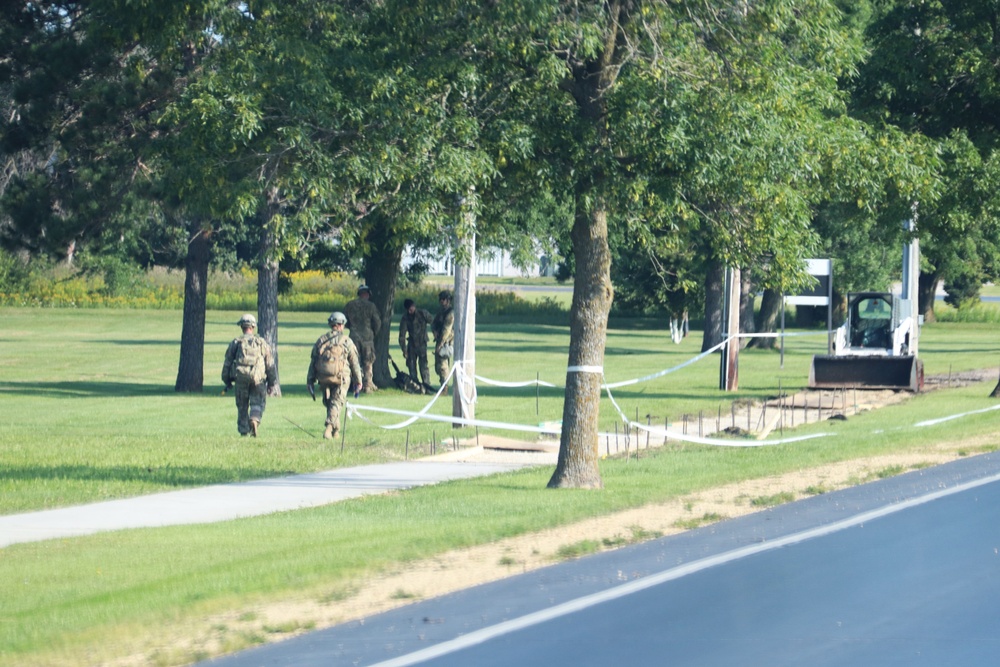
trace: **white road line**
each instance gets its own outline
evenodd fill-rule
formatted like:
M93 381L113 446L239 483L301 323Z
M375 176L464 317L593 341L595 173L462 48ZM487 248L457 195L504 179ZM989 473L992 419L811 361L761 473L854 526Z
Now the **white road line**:
M536 612L469 633L448 641L395 658L374 664L369 667L405 667L462 650L513 632L579 611L720 565L753 555L824 536L951 495L999 481L1000 473L993 476L973 481L863 513L823 526L811 529L766 542L745 547L689 563L597 593L585 596Z

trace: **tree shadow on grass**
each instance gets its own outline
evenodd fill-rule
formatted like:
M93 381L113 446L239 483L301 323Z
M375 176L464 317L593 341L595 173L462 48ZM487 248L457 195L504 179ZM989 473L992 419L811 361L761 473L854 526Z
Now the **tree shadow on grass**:
M62 382L0 382L0 394L7 393L34 396L78 398L105 397L129 397L175 395L174 386L126 382L102 381L66 381Z
M49 480L106 483L111 482L142 483L182 488L232 483L259 479L286 476L295 473L285 470L246 469L238 470L196 466L115 466L107 467L83 465L57 465L51 466L37 465L19 466L4 466L0 473L0 480L33 481Z

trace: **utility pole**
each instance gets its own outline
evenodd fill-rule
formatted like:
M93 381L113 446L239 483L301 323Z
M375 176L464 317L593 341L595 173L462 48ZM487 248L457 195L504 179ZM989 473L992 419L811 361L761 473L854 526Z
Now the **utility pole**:
M738 355L740 344L739 335L739 317L741 286L741 273L739 268L727 268L724 292L724 328L723 337L727 342L722 349L720 364L720 389L724 391L736 391L738 387Z
M909 300L910 314L912 321L909 342L908 354L917 356L920 325L919 290L919 240L915 234L916 210L914 206L914 217L904 222L904 228L908 234L913 235L903 249L902 290L901 299Z
M456 241L454 293L454 353L452 362L456 368L453 380L453 416L468 419L475 419L475 360L476 278L477 265L476 250L475 219L470 207L462 205L460 214L467 217L460 226ZM463 426L456 423L455 428Z

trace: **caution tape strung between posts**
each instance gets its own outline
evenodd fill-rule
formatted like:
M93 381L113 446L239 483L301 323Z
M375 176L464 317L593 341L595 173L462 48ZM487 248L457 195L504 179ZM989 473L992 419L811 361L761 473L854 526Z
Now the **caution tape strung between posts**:
M625 414L615 400L608 385L604 385L610 400L626 427L636 428L652 435L657 435L669 439L700 444L731 447L755 447L779 445L830 436L835 434L827 433L813 434L782 439L749 441L699 437L677 434L662 428L645 425L639 422L630 420Z
M419 412L356 404L348 402L346 406L350 418L357 417L379 428L387 430L396 430L410 426L420 419L469 426L552 435L561 435L561 427L546 427L433 414L429 412L451 380L456 379L456 387L463 385L464 365L460 362L455 362L440 389ZM611 389L651 380L681 369L713 353L737 337L733 335L714 347L679 365L642 378L611 384L601 384L625 425L664 438L700 444L733 447L756 447L783 444L829 436L825 433L774 440L746 441L698 437L674 433L662 428L645 425L628 419L614 398ZM519 387L534 385L556 387L550 383L544 383L538 380L519 383L495 381L474 374L475 379L494 386ZM368 412L404 416L408 418L394 424L380 425L361 413ZM570 367L567 371L574 370L604 374L601 367ZM608 439L619 434L598 433L599 438ZM477 400L473 381L473 394L472 401Z
M464 373L464 366L456 361L442 386L424 408L417 412L363 405L347 402L348 417L356 416L378 428L392 430L404 428L421 419L470 426L553 435L561 434L561 427L545 427L431 414L429 412L448 384L459 373ZM612 394L611 389L631 385L658 378L688 366L720 349L737 336L731 336L714 347L679 365L641 378L614 383L604 383L601 387L607 391L609 399L625 425L658 437L697 444L728 447L757 447L787 444L836 435L829 433L820 433L779 439L752 441L710 438L675 433L661 427L655 427L630 420L624 413ZM929 426L959 418L1000 409L1000 405L987 408L916 423L915 427ZM497 381L475 375L475 379L488 384L505 387L522 387L536 385L556 388L553 384L536 380L519 383ZM404 420L395 424L381 425L364 416L361 411L407 416ZM738 337L776 337L782 334L742 334ZM617 433L598 433L598 438L620 437ZM783 334L787 336L815 335L808 333ZM473 401L476 400L475 383L470 383L473 387Z

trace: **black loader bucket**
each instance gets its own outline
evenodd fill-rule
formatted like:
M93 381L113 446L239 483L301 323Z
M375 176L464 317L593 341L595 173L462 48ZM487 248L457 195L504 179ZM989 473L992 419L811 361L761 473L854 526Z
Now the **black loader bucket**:
M922 390L924 381L922 361L914 356L889 357L869 356L822 356L818 355L813 357L809 380L809 388L897 389L918 392Z

